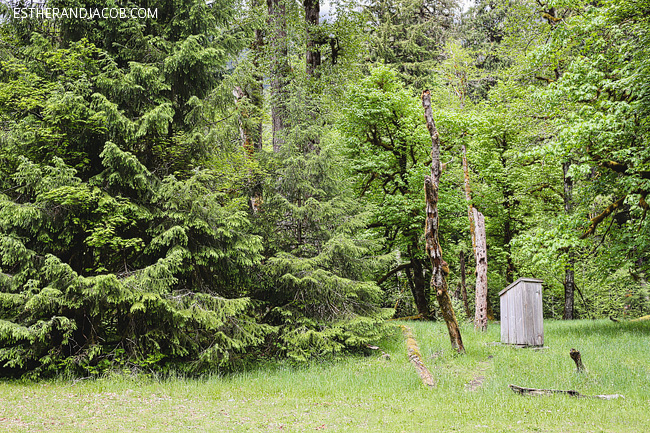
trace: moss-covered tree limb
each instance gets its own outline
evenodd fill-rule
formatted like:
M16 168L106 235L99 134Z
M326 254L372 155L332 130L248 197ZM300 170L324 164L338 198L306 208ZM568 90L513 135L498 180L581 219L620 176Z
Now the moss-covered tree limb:
M616 161L610 160L600 161L599 165L605 168L607 168L615 172L620 174L624 174L628 175L637 174L643 179L650 179L650 171L645 171L631 172L629 171L630 167L627 165Z
M580 239L584 239L593 234L594 234L597 227L602 221L617 210L621 208L627 195L625 195L608 206L603 212L591 219L591 223L589 227L580 237Z

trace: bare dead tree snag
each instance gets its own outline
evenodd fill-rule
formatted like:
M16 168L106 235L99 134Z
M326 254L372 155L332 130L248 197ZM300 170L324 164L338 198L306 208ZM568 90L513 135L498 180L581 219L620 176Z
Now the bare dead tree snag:
M238 119L240 138L242 145L248 155L252 155L254 145L254 141L251 132L247 126L247 121L250 116L250 112L244 108L241 108L242 102L246 100L246 94L240 86L235 86L232 93L235 99L235 104L239 112Z
M425 189L426 211L425 241L427 254L431 263L433 274L431 280L431 288L435 291L442 315L447 325L452 347L459 353L465 352L458 323L447 288L446 278L449 271L447 264L442 258L442 253L439 241L438 189L442 170L440 159L440 143L439 134L434 121L431 106L430 92L426 89L422 95L425 119L432 141L431 159L431 176L426 176L424 181Z
M577 372L584 372L585 370L584 364L583 364L581 359L581 355L579 351L573 348L570 351L570 356L575 363L576 364Z
M233 93L235 100L235 104L239 113L238 119L241 144L248 159L255 159L255 152L261 150L262 146L262 122L257 120L256 111L261 106L261 100L256 100L260 95L256 94L257 87L254 83L251 96L241 86L234 86ZM261 180L250 168L248 171L248 182L250 186L249 200L249 204L253 214L257 213L262 203L262 185Z
M406 339L407 353L410 361L414 366L424 384L430 387L436 387L436 382L433 376L423 362L417 342L413 336L411 329L401 324L401 328Z
M473 209L476 235L475 258L476 256L476 285L475 329L482 331L486 331L488 322L488 302L487 279L487 258L486 235L485 223L483 214L475 208Z
M464 174L464 179L465 195L468 207L468 215L476 266L475 313L475 329L483 331L487 331L488 307L487 270L487 256L486 237L484 217L482 213L472 205L471 198L471 192L469 178L469 172L465 145L461 146L462 156L462 162Z

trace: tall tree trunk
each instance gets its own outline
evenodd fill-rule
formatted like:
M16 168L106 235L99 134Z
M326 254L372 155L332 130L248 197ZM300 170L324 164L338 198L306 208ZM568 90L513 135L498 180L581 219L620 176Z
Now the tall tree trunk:
M568 259L565 271L564 287L565 295L565 300L563 316L563 320L570 320L574 319L574 301L575 281L574 276L575 256L574 252L571 248L568 252ZM571 164L571 162L564 162L563 165L564 189L564 206L566 215L571 215L573 208L572 194L573 186L573 182L572 177L568 175Z
M434 122L431 106L430 92L426 89L422 95L422 100L426 122L432 141L431 158L432 156L431 175L425 177L426 220L425 233L426 251L431 263L433 274L431 280L431 288L436 292L436 296L441 309L442 315L447 325L452 348L459 353L465 352L457 319L448 293L446 278L449 272L449 268L442 258L442 253L439 240L438 190L442 169L440 158L440 144L439 135Z
M287 122L287 93L285 87L288 81L290 70L288 58L286 8L284 0L267 0L268 11L269 15L269 25L272 33L270 37L270 49L272 50L271 65L271 111L273 151L278 153L284 142L281 132L285 129Z
M574 293L575 289L574 270L573 268L576 261L571 257L568 262L565 271L564 290L565 288L565 300L563 318L565 320L574 320ZM573 255L571 252L570 254L572 257Z
M415 250L409 248L409 253L411 257L413 276L413 285L411 288L414 299L419 315L423 318L428 320L432 318L430 304L429 300L430 292L424 275L424 271L421 260L415 257Z
M318 0L304 0L303 6L304 6L306 26L306 71L308 76L316 76L317 72L317 68L321 65L321 54L319 45L315 35L317 34L316 30L319 23L320 5Z
M511 245L515 232L515 221L512 216L513 211L519 203L515 196L515 192L509 182L505 181L502 185L501 191L503 196L502 205L505 211L506 216L504 220L503 231L503 244L506 260L506 272L505 277L508 284L514 282L515 269L514 262L512 258L512 252ZM495 143L499 152L499 160L504 173L509 173L508 160L506 156L508 148L508 138L506 132L501 136L495 137Z
M252 90L250 93L251 101L260 115L254 128L255 132L253 143L256 150L261 150L263 142L262 139L263 124L262 119L262 114L264 102L263 98L264 84L264 77L261 68L261 64L264 47L264 31L259 28L255 30L255 39L253 46L254 57L253 62L254 69L253 76ZM253 6L255 7L259 5L260 0L254 0Z
M484 217L476 208L473 209L476 235L476 246L475 250L476 264L476 287L475 324L475 329L483 331L487 330L488 306L487 273L486 235Z
M233 90L233 95L235 99L235 103L238 109L238 120L241 144L249 156L253 155L254 151L257 147L257 126L253 120L256 113L251 113L251 109L247 106L249 102L246 100L252 100L242 87L236 85Z
M255 159L255 152L261 149L261 123L256 119L261 118L261 113L255 112L257 109L252 98L239 86L235 86L233 90L233 94L239 114L238 119L241 144L248 158ZM256 214L262 202L262 189L261 180L250 168L248 173L249 195L249 203L252 213ZM256 87L254 82L252 88Z
M422 263L419 259L412 259L413 267L414 297L419 314L425 319L431 319L432 317L429 299L430 291L424 274L424 270Z
M319 75L318 68L321 64L321 57L320 46L317 40L320 10L319 0L304 0L303 4L305 14L306 36L306 72L309 78L317 79ZM310 136L307 140L307 151L319 153L320 138L317 133ZM318 108L317 104L312 104L308 106L309 115L311 122L317 123L319 118ZM313 102L311 98L308 103ZM318 131L319 127L314 129Z
M506 255L506 283L510 284L510 283L514 282L515 268L510 245L513 239L513 232L511 222L511 206L508 199L506 198L504 205L506 209L506 217L504 223L504 228L503 232L504 238L504 244ZM512 192L507 191L505 195L512 194Z
M468 215L470 226L470 230L476 266L475 308L475 328L483 331L487 330L488 304L487 267L486 236L484 218L483 214L473 207L471 200L471 191L469 181L469 172L466 154L466 149L463 144L462 149L462 160L464 176L465 195L468 207Z

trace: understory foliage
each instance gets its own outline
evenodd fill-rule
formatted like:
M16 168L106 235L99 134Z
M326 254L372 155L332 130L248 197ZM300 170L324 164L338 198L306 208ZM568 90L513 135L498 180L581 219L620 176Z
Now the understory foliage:
M133 20L78 22L63 20L54 29L46 19L3 20L0 50L0 114L3 126L0 154L0 374L42 376L64 371L83 375L100 373L117 366L158 370L173 368L192 373L236 367L253 356L290 356L296 359L360 349L382 332L377 286L369 281L364 256L373 253L372 240L355 242L351 238L363 225L359 211L340 191L318 182L330 160L326 151L313 158L289 159L276 170L277 187L270 181L264 217L252 215L247 199L253 174L259 177L261 160L231 141L238 128L224 120L233 117L224 101L231 90L221 86L229 63L250 40L235 20L235 4L227 0L214 3L186 2L182 5L154 2L160 17L144 25ZM306 236L297 243L283 238L284 230L304 223ZM321 171L299 179L303 162ZM262 220L272 232L281 234L277 240L258 230ZM297 175L290 182L282 185L283 175ZM269 171L277 168L270 158Z

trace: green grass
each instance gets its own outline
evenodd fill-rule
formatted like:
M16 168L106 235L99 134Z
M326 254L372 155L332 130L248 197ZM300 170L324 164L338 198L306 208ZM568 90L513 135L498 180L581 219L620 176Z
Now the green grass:
M499 340L499 325L490 325L487 334L476 333L468 323L462 327L463 337L468 353L464 356L453 355L444 323L408 323L417 339L425 362L439 382L435 390L424 387L408 361L403 340L382 342L381 347L392 356L388 362L376 355L296 368L277 366L231 376L198 380L180 379L159 381L140 377L110 377L97 380L0 383L0 432L126 432L130 431L171 432L309 431L458 432L642 432L650 430L650 322L618 323L603 321L553 322L546 321L544 350L519 349L490 344ZM578 390L581 394L623 394L626 398L607 401L589 398L579 399L561 395L542 397L521 397L508 390L508 383L531 387ZM572 347L581 351L587 374L578 374L568 353ZM464 385L478 375L486 377L478 391L467 391Z

